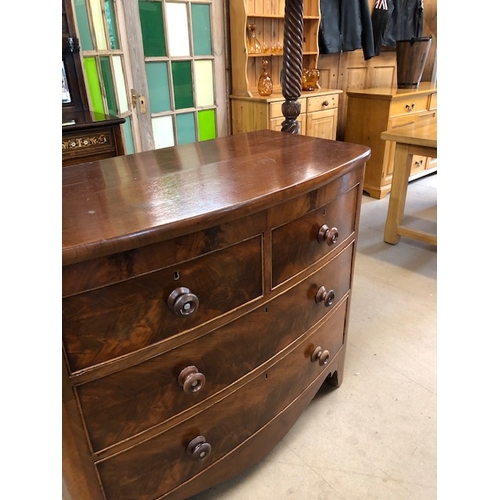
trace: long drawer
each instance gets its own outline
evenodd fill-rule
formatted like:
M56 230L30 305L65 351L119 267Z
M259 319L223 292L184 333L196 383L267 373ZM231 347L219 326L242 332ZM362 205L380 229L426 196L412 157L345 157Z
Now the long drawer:
M240 389L194 417L136 446L96 464L108 500L152 500L181 484L221 458L254 434L290 403L320 374L328 371L335 352L339 350L343 342L347 302L343 302L335 312L292 351ZM322 360L326 357L327 351L331 354L323 366L317 358ZM322 351L318 357L313 356L318 347Z
M262 274L261 237L259 236L201 257L172 266L106 287L63 299L63 342L68 362L72 372L119 357L158 342L215 318L262 295Z
M191 408L224 389L268 360L292 343L328 314L350 290L350 272L355 244L351 244L332 260L284 294L279 295L265 305L229 324L196 340L124 370L76 387L92 447L95 452L128 438L140 432L156 426L183 411ZM290 315L289 310L302 310L300 315ZM324 286L324 292L316 296Z

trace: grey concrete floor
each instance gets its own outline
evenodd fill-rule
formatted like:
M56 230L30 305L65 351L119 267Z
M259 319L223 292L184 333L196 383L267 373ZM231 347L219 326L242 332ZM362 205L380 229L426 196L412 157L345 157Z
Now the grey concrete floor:
M381 200L363 196L354 278L346 359L343 384L337 389L323 387L290 431L266 458L240 475L192 498L198 500L429 500L437 499L437 299L437 247L404 238L395 246L384 243L383 232L390 195ZM410 183L404 223L430 231L437 231L437 173Z

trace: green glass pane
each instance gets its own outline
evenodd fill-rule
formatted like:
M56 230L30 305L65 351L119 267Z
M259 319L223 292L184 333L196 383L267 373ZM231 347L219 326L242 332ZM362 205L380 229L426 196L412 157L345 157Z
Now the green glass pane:
M211 36L210 11L210 6L202 4L192 4L192 26L194 49L194 56L207 55L212 55Z
M118 111L116 97L113 80L110 61L109 57L100 57L100 61L101 71L102 76L104 85L106 98L108 106L108 110L111 115L118 115Z
M118 34L116 24L116 18L115 13L114 4L113 0L104 0L105 12L108 29L110 44L110 49L120 49Z
M104 107L98 73L96 60L92 57L85 57L84 60L84 66L86 77L88 90L90 97L93 112L104 114Z
M74 9L78 27L79 35L80 46L82 50L93 50L94 48L90 31L88 14L85 0L74 0Z
M172 63L173 88L175 107L177 109L181 109L190 108L194 106L193 93L193 85L191 67L191 61L176 61Z
M195 122L194 113L186 113L184 114L180 114L176 116L177 134L177 143L182 144L191 143L196 141L195 128Z
M135 153L135 148L133 140L132 128L131 123L130 117L127 117L125 122L123 125L124 136L125 150L126 154L131 154Z
M212 109L208 110L198 111L198 122L199 136L199 140L202 141L208 140L216 138L215 110Z
M167 64L162 62L155 62L153 63L146 63L146 73L149 93L150 109L152 113L172 110L171 109L168 74Z
M147 57L152 56L166 56L166 51L165 36L162 9L162 3L139 0L139 12L140 16L144 55Z

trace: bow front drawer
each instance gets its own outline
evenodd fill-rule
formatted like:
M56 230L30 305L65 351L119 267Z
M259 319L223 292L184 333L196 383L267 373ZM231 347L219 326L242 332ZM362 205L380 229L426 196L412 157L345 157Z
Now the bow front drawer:
M202 324L262 295L261 237L259 236L198 258L106 287L65 298L63 302L63 341L67 358L72 372L130 353Z
M276 228L272 232L272 282L273 288L306 268L320 258L331 252L335 251L354 233L356 206L358 202L358 189L353 188L338 197L330 203L315 210L292 222Z
M303 390L319 377L327 375L331 363L342 344L347 304L345 300L335 311L288 354L238 390L201 413L177 426L97 464L107 500L153 500L178 485L203 472L232 450L250 438L293 401L297 394L293 388ZM264 385L267 391L261 390Z

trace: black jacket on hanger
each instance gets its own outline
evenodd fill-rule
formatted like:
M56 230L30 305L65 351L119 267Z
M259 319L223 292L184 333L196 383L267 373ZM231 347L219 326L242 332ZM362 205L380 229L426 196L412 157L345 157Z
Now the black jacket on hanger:
M419 38L422 36L423 14L423 0L376 0L372 15L372 21L375 51L375 55L379 55L382 46L386 47L395 48L397 40L409 40L412 38Z
M371 15L367 0L320 0L321 18L319 32L319 42L320 54L328 54L348 51L352 51L362 48L365 61L369 59L375 55L375 50Z

